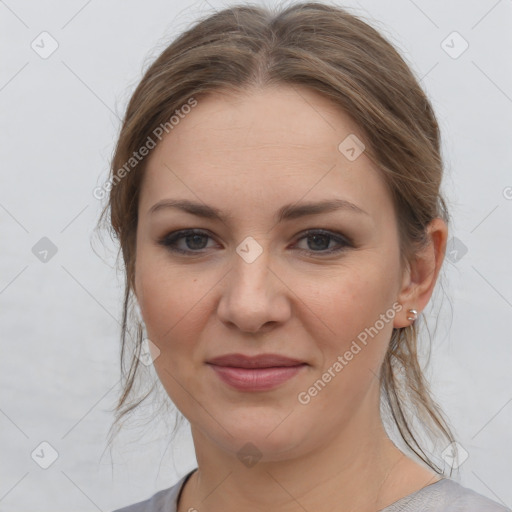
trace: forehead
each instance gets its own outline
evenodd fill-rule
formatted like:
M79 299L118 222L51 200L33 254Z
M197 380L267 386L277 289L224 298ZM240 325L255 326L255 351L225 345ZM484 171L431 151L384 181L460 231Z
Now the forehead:
M337 197L341 197L356 203L372 203L369 209L389 206L390 201L382 176L364 152L352 162L339 149L340 143L353 134L364 141L364 134L354 121L336 105L318 93L302 87L280 86L269 88L249 90L241 94L231 93L214 93L199 99L197 105L166 135L149 156L139 205L144 212L154 203L169 196L214 202L220 209L237 202L253 215L255 206L262 206L261 201L278 207L286 202L297 201L306 196L308 201Z
M180 123L168 136L170 146L187 145L193 138L197 154L219 155L236 158L242 149L245 153L254 152L261 156L278 156L288 149L288 159L296 151L298 160L305 156L322 153L324 159L330 161L338 155L338 143L351 133L358 133L362 138L361 131L356 124L341 108L318 93L302 87L281 85L267 88L252 88L242 93L224 91L212 93L198 101L198 105Z

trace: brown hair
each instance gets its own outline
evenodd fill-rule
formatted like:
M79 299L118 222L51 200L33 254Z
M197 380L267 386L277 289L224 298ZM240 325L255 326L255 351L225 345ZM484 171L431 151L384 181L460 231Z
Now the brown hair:
M448 222L448 212L440 190L443 168L440 152L440 132L431 104L408 66L393 46L368 24L340 7L313 2L296 4L276 11L256 5L237 5L202 19L172 42L147 70L129 101L112 161L108 203L99 220L110 210L111 232L119 241L124 261L125 287L121 338L121 374L123 389L116 407L116 423L144 400L154 388L142 398L130 400L135 391L134 384L140 368L139 356L143 339L143 326L138 322L133 350L127 354L128 312L133 300L136 236L139 195L146 161L135 162L134 170L127 171L126 163L145 143L158 126L169 126L170 117L192 98L199 102L204 94L226 91L243 92L250 88L284 84L306 87L330 99L355 120L364 136L366 154L381 170L394 202L400 238L400 254L404 265L427 242L426 227L437 216ZM455 440L439 407L433 399L418 360L416 323L408 327L394 329L380 374L381 397L389 409L401 437L408 447L436 472L443 473L425 452L414 432L412 421L418 417L435 437L445 439L442 449ZM408 415L407 405L413 407Z

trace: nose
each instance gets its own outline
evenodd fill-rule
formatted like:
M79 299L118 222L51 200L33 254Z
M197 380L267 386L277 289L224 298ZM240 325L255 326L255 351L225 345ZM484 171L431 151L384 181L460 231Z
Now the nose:
M218 305L218 313L220 320L231 326L235 326L241 331L253 333L270 329L287 320L292 312L289 297L290 290L279 275L278 265L273 265L270 269L271 261L269 250L264 250L254 261L246 260L237 253L234 254L232 268L223 281L222 295Z

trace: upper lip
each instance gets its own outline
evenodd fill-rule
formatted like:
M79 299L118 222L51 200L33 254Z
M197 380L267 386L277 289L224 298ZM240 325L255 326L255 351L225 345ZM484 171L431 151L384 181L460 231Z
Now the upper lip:
M262 354L255 356L249 356L242 354L229 354L217 357L216 357L207 361L208 364L223 366L243 368L261 368L298 366L296 365L307 364L302 361L276 354Z

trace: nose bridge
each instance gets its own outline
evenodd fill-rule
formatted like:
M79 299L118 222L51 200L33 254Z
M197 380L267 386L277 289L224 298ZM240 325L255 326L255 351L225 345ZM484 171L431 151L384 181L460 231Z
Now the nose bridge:
M244 295L250 294L257 295L261 293L266 294L268 291L268 281L271 273L268 267L270 263L271 257L268 241L268 236L266 241L260 236L258 241L252 236L247 236L236 248L236 255L233 259L233 269L234 273L233 284L242 290Z
M255 331L265 324L272 321L283 321L287 313L287 309L284 298L280 296L280 291L279 281L270 268L272 259L269 244L265 242L268 238L259 241L248 235L236 248L236 253L233 257L232 270L223 291L219 306L219 315L223 321L235 324L242 330Z

